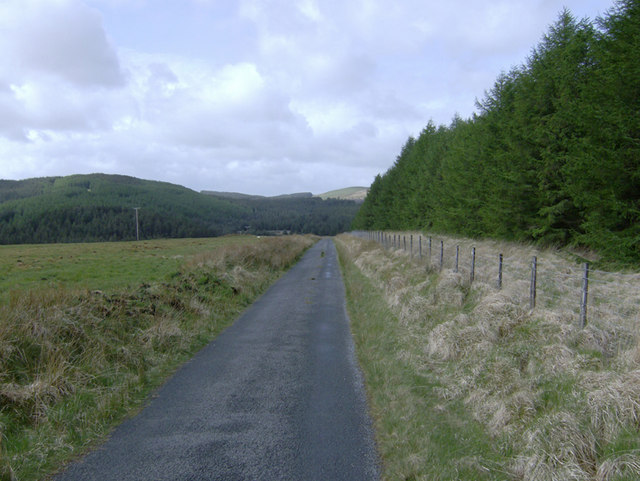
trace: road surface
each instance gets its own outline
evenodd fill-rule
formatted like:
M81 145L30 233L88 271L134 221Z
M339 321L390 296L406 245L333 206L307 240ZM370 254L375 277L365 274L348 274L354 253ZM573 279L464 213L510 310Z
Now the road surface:
M53 479L60 481L116 480L225 480L340 480L359 481L379 479L378 461L361 378L355 358L345 307L344 289L333 241L324 238L307 252L302 259L221 335L186 364L158 391L145 409L118 427L101 447L71 465Z

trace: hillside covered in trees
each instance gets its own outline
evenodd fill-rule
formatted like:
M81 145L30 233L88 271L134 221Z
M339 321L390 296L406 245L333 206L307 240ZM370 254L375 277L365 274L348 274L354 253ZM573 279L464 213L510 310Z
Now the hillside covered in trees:
M358 208L355 202L331 200L326 201L313 197L251 198L231 199L199 193L178 185L115 175L94 174L30 179L20 181L0 180L0 244L70 242L130 240L136 239L135 207L139 207L139 226L141 239L215 236L238 232L263 234L272 231L284 231L330 235L347 230Z
M597 251L609 259L627 262L640 262L640 1L622 0L597 21L577 20L565 9L522 65L502 74L477 105L478 113L469 119L455 118L449 126L437 126L430 122L417 138L409 138L391 168L383 175L377 176L352 226L359 229L424 229L476 237L493 237L560 245L581 245Z

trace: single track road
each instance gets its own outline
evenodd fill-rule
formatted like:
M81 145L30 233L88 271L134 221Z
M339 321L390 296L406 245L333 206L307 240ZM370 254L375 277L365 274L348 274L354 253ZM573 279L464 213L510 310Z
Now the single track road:
M304 257L223 333L188 362L161 388L139 414L120 425L103 445L56 476L55 481L116 480L120 481L161 480L292 480L363 481L379 479L378 461L360 373L355 358L345 305L344 288L333 241L325 238L307 251Z

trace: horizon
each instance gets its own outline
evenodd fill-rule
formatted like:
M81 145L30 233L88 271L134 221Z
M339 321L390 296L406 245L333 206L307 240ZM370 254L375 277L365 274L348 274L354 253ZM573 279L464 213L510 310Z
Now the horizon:
M168 183L186 188L198 193L206 193L208 192L224 194L237 194L260 197L272 197L302 194L310 194L315 197L319 197L326 194L348 189L357 189L368 190L370 186L348 186L319 193L315 193L311 191L297 191L285 192L273 195L264 195L247 192L229 191L223 191L204 188L206 189L196 190L184 185L162 180L142 178L124 174L99 172L90 172L92 173L80 174L56 175L34 177L30 177L18 179L14 179L0 178L0 181L10 181L21 182L39 178L61 178L79 175L87 176L96 175L119 176L134 178L146 181Z

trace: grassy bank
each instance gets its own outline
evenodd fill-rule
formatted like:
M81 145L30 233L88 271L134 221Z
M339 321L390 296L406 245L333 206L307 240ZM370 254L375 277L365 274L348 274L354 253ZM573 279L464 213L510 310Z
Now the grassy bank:
M631 480L640 477L640 381L638 337L639 318L635 300L627 298L635 280L613 277L599 288L608 290L614 310L599 306L591 312L588 326L582 330L575 318L573 292L565 289L562 281L549 280L544 287L549 296L532 312L526 304L526 273L531 247L477 242L478 251L500 249L511 269L524 271L525 287L515 277L499 291L492 275L469 282L468 273L452 271L446 264L442 272L402 251L382 250L378 244L340 235L338 244L348 293L349 314L375 420L385 479L416 479L613 480ZM544 266L566 273L576 266L554 251L535 252ZM517 259L526 259L518 266Z
M104 436L110 428L143 403L146 396L183 362L231 323L235 317L288 268L313 241L307 237L290 237L261 239L236 237L219 240L202 239L135 243L5 247L1 267L4 273L0 309L0 480L24 480L39 479Z

